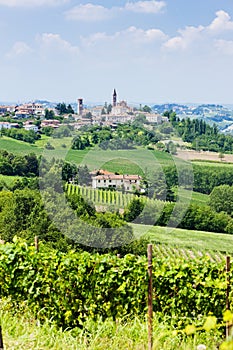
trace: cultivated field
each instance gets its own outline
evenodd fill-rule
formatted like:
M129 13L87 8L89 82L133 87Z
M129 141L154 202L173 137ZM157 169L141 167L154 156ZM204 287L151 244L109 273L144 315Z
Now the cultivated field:
M205 161L213 161L220 162L221 165L225 163L226 162L233 163L233 154L224 154L224 159L223 157L222 162L219 157L219 153L206 151L200 151L200 152L193 150L178 150L176 156L186 161L200 160Z
M173 228L154 226L155 227L143 225L131 224L133 228L135 236L139 237L145 234L150 239L152 243L160 245L161 244L165 244L174 247L193 249L203 251L220 251L218 252L233 254L233 235L207 232L201 231L189 230Z

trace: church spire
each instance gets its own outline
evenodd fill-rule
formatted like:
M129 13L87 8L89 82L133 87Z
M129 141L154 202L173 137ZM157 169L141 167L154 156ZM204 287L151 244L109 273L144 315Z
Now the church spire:
M115 89L114 88L113 97L113 107L115 107L117 102L117 94Z

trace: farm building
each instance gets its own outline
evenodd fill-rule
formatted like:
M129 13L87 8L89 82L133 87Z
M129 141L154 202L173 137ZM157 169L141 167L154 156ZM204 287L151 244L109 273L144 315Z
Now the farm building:
M142 178L138 175L123 175L110 174L106 175L101 175L93 176L92 179L92 188L96 189L101 188L110 188L123 190L131 192L135 190L135 189L141 191L141 187L140 186Z

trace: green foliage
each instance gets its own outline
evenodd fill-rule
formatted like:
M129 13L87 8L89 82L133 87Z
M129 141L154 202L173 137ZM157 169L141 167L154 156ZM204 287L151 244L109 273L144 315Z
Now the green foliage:
M200 165L193 164L192 168L185 166L181 166L177 169L174 165L165 165L162 170L156 170L157 177L164 178L165 176L166 183L169 189L175 186L182 186L188 189L193 187L194 192L200 192L206 194L210 194L214 187L222 185L232 185L233 181L233 167L217 166L208 166L204 164Z
M61 126L57 129L54 130L52 136L54 138L61 138L68 137L72 136L72 128L70 126L66 125L63 125Z
M152 110L151 109L148 105L145 105L142 109L144 112L151 113Z
M46 135L47 136L51 136L53 134L54 130L54 128L50 126L45 126L47 127L42 127L41 132L41 133Z
M71 148L75 150L83 150L91 145L90 144L88 137L82 137L78 135L79 136L77 136L73 139Z
M166 124L162 124L161 128L161 132L169 134L176 131L180 137L182 137L183 141L191 143L193 149L200 150L205 150L223 153L224 152L233 152L233 139L231 135L225 135L219 132L217 125L211 126L201 119L194 119L186 118L181 120L177 117L175 112L171 111L167 111L163 114L168 117L172 126L169 130L168 125L166 128Z
M0 174L7 175L29 176L38 176L39 172L39 163L37 158L35 154L31 153L27 155L22 156L20 155L15 155L4 150L0 150Z
M108 211L113 204L115 209L123 208L125 209L123 217L126 221L138 223L146 225L150 225L169 226L183 228L190 230L196 230L213 232L232 233L233 231L233 225L231 217L226 213L222 212L218 213L210 207L204 203L200 205L191 202L188 206L184 203L179 203L167 202L155 199L150 199L144 196L140 197L132 194L122 194L122 192L114 191L98 190L79 186L71 184L66 184L65 189L68 194L76 193L81 195L90 200L98 206L104 206ZM167 197L170 191L166 191L166 195Z
M138 116L132 124L128 123L123 124L119 124L115 130L111 130L111 127L101 126L91 126L80 129L80 130L74 140L72 148L75 149L84 149L88 147L93 146L98 144L101 148L105 150L110 149L114 150L121 149L132 149L139 145L140 146L146 146L157 143L160 139L157 133L153 130L149 130L143 125L147 123L145 116Z
M129 204L124 213L124 218L127 222L131 222L133 221L137 222L142 211L144 207L145 203L139 198L137 198L135 197Z
M91 178L90 171L86 165L82 165L84 166L79 166L77 170L77 175L75 180L80 186L85 185L87 186L91 184Z
M101 189L93 189L90 187L84 187L77 185L75 185L70 183L65 185L65 190L68 194L75 193L79 194L85 198L92 201L95 205L99 206L103 205L108 207L113 205L117 209L126 207L130 202L132 199L136 197L135 195L127 193L128 194L124 194L121 192L117 191L113 191ZM85 176L85 172L83 173L81 177L82 181L83 181L89 177ZM83 167L79 167L79 172L81 168L81 170L84 171ZM110 197L111 194L111 199Z
M64 162L62 166L62 180L66 181L67 182L73 180L76 176L78 172L78 169L76 165L68 162Z
M190 205L185 214L184 217L179 225L180 228L193 229L200 230L204 230L212 232L228 232L227 227L231 221L231 218L227 214L222 212L218 213L214 213L216 212L208 206L204 206Z
M148 339L148 326L146 320L142 317L138 317L119 319L115 321L108 319L104 321L100 319L96 321L87 318L82 329L68 329L64 331L54 326L51 320L47 320L41 324L28 310L22 309L12 311L12 305L2 300L0 314L5 348L25 350L31 349L56 350L70 349L68 350L88 350L99 350L106 349L117 350L121 349L126 350L145 349ZM195 337L186 335L180 332L176 332L173 326L164 321L159 321L155 315L153 325L154 349L179 350L195 349L197 344L208 344L208 350L216 350L216 344L221 338L221 334L216 333L216 329L211 332L196 332Z
M14 240L15 244L7 244L0 246L0 290L2 297L10 297L13 303L26 303L31 311L40 319L52 318L62 328L80 326L89 318L95 320L101 316L103 320L107 318L117 319L125 316L145 314L147 307L147 286L148 278L146 257L139 257L129 254L120 259L115 256L84 253L76 253L72 251L65 254L57 251L49 251L41 246L40 252L36 253L34 247L28 247L25 243ZM207 315L212 312L214 317L220 317L225 307L226 275L224 271L224 261L217 262L211 262L209 257L204 257L187 261L183 258L176 259L165 256L155 257L153 261L154 311L157 315L173 317L173 322L177 322L181 318L196 318L200 316Z
M1 133L6 136L19 140L33 144L35 143L35 141L40 139L41 138L40 134L39 134L32 130L29 130L29 131L22 128L18 129L15 128L11 129L7 129L3 128L2 130L1 128Z
M45 149L49 150L53 150L56 148L49 142L48 141L45 145Z
M233 186L226 185L222 185L220 186L216 186L211 193L209 197L209 204L211 208L218 212L223 211L227 213L232 216L233 212Z
M62 103L58 103L56 107L57 112L58 110L59 115L68 114L74 114L74 111L70 104L67 107L66 104L64 102Z
M51 119L55 119L55 114L53 110L51 110L45 109L45 119L50 120Z

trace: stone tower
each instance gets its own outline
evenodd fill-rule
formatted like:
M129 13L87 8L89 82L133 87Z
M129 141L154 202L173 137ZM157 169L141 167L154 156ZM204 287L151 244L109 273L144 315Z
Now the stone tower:
M114 108L116 106L117 102L117 94L115 89L114 88L113 97L113 104L112 104Z
M82 116L83 108L83 100L84 99L80 98L78 100L78 115Z

